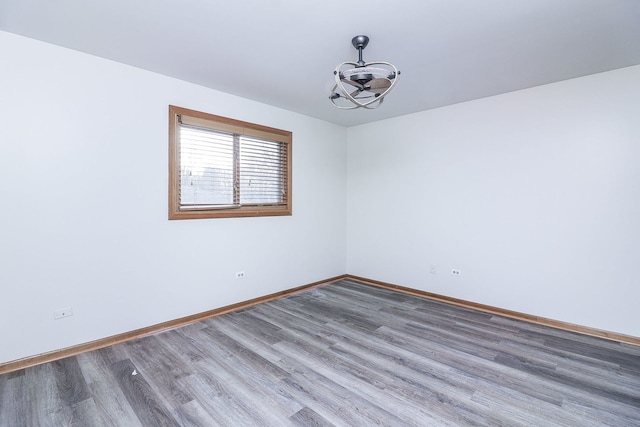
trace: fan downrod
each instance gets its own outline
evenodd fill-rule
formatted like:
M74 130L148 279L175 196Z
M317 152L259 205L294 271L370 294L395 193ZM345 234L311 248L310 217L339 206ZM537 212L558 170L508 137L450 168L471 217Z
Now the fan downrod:
M364 67L365 63L362 58L362 52L369 42L369 37L364 35L358 35L360 36L355 36L352 40L352 42L353 46L357 49L359 54L358 67Z

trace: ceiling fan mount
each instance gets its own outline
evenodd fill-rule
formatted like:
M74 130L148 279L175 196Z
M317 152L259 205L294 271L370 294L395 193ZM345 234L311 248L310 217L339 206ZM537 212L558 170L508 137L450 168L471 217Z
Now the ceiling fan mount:
M352 43L355 48L358 49L362 48L363 49L368 45L369 41L369 37L365 35L358 35L360 36L356 36L352 39Z

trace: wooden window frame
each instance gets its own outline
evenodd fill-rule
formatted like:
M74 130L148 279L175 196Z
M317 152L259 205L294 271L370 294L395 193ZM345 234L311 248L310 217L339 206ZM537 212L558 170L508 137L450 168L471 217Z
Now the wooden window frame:
M292 216L292 132L197 111L170 105L169 110L169 220L217 218L254 217L269 216ZM185 116L196 121L201 121L213 130L224 130L233 129L234 133L278 141L284 144L286 155L284 170L285 178L285 191L282 204L246 205L197 208L183 208L180 199L180 116Z

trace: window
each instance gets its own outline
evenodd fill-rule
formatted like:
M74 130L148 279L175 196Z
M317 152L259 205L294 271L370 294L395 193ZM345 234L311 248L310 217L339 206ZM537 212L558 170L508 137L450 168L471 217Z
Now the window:
M240 121L177 107L169 106L169 219L183 219L291 215L292 211L291 200L291 132Z

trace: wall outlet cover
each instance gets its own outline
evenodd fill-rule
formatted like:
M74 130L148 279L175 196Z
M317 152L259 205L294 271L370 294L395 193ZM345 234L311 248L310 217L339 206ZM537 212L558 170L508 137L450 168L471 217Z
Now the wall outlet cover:
M67 307L69 308L59 309L54 311L54 319L57 320L66 317L72 316L73 314L73 310L71 307Z

